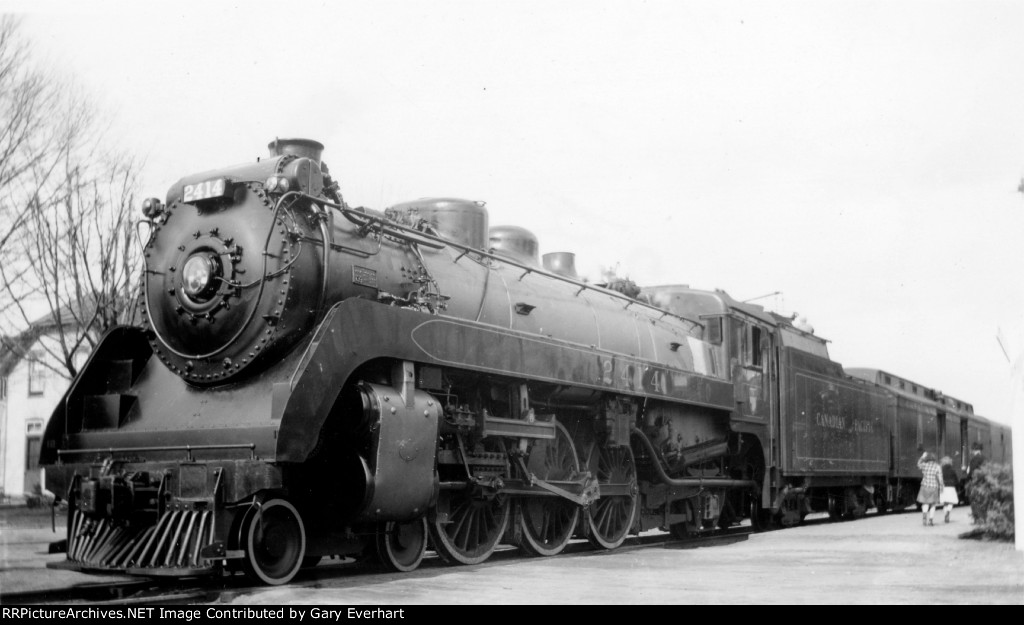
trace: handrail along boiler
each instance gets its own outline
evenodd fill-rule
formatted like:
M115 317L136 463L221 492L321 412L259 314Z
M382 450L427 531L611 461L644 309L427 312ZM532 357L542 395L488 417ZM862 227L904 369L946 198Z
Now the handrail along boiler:
M537 256L537 239L519 227L490 227L483 203L443 197L402 203L381 212L347 206L321 157L323 146L313 140L274 140L269 159L185 177L170 188L165 201L146 200L144 326L114 328L99 344L49 420L42 449L48 488L68 501L67 559L59 567L95 572L187 576L240 569L264 583L282 584L324 556L371 554L390 570L416 569L429 545L446 561L465 564L483 562L503 542L535 555L555 555L577 536L610 550L632 532L658 527L680 535L752 519L759 525L798 522L807 511L824 508L840 515L900 502L900 480L890 463L889 434L897 417L883 385L851 377L828 358L824 341L783 318L717 293L676 286L641 289L589 284L576 277L570 254Z

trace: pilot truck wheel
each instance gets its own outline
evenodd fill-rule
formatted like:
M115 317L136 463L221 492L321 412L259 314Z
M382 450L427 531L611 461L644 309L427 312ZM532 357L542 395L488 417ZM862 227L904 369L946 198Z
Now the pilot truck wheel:
M289 582L301 568L305 557L306 535L301 517L293 505L282 499L271 499L262 503L254 503L243 522L242 535L245 553L243 567L249 576L269 585L281 585Z

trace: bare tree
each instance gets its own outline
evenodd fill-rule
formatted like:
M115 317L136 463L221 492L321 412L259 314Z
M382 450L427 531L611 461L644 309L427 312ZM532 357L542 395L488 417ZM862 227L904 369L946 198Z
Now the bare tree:
M41 75L28 69L28 50L26 44L17 38L17 22L11 16L4 16L0 21L0 193L0 265L9 266L14 255L12 244L26 221L35 198L25 192L28 181L46 172L38 167L46 158L40 144L50 144L58 154L65 147L53 142L41 112L52 103L53 91L48 90ZM0 298L0 313L7 311L14 304L9 297ZM17 272L10 279L17 284L21 277Z
M30 48L18 35L18 21L0 16L0 338L8 350L24 349L26 344L15 337L35 331L48 337L38 343L61 365L55 371L65 377L76 375L79 355L92 348L103 331L117 324L133 322L136 314L140 252L135 236L132 208L135 203L139 165L126 153L105 149L106 130L90 101L73 86L31 66Z

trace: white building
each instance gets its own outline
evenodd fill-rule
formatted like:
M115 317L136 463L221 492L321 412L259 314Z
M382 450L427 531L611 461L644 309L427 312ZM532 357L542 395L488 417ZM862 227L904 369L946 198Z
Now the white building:
M43 480L43 470L39 468L38 461L42 437L48 420L70 383L67 370L54 354L59 354L56 325L51 323L37 324L17 337L5 339L0 347L0 490L4 501L19 502L30 496L38 493ZM75 359L77 363L83 363L87 354L81 352Z

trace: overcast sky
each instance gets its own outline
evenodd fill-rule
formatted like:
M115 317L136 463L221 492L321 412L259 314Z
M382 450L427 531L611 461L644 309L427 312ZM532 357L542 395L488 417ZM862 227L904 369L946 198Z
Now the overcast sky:
M112 117L112 141L146 157L144 195L161 197L181 175L262 157L273 137L311 137L326 144L325 157L350 204L378 208L428 195L486 200L492 225L520 224L538 235L542 252L574 251L581 270L595 278L612 266L641 284L681 283L725 290L741 300L782 292L756 301L774 309L802 314L830 344L832 357L847 366L880 367L973 403L978 414L1009 423L1009 364L996 337L1001 328L1011 358L1024 351L1023 195L1016 190L1024 174L1024 2L966 2L549 2L172 2L159 9L128 2L0 2L0 9L28 12L24 23L40 57L78 80Z

